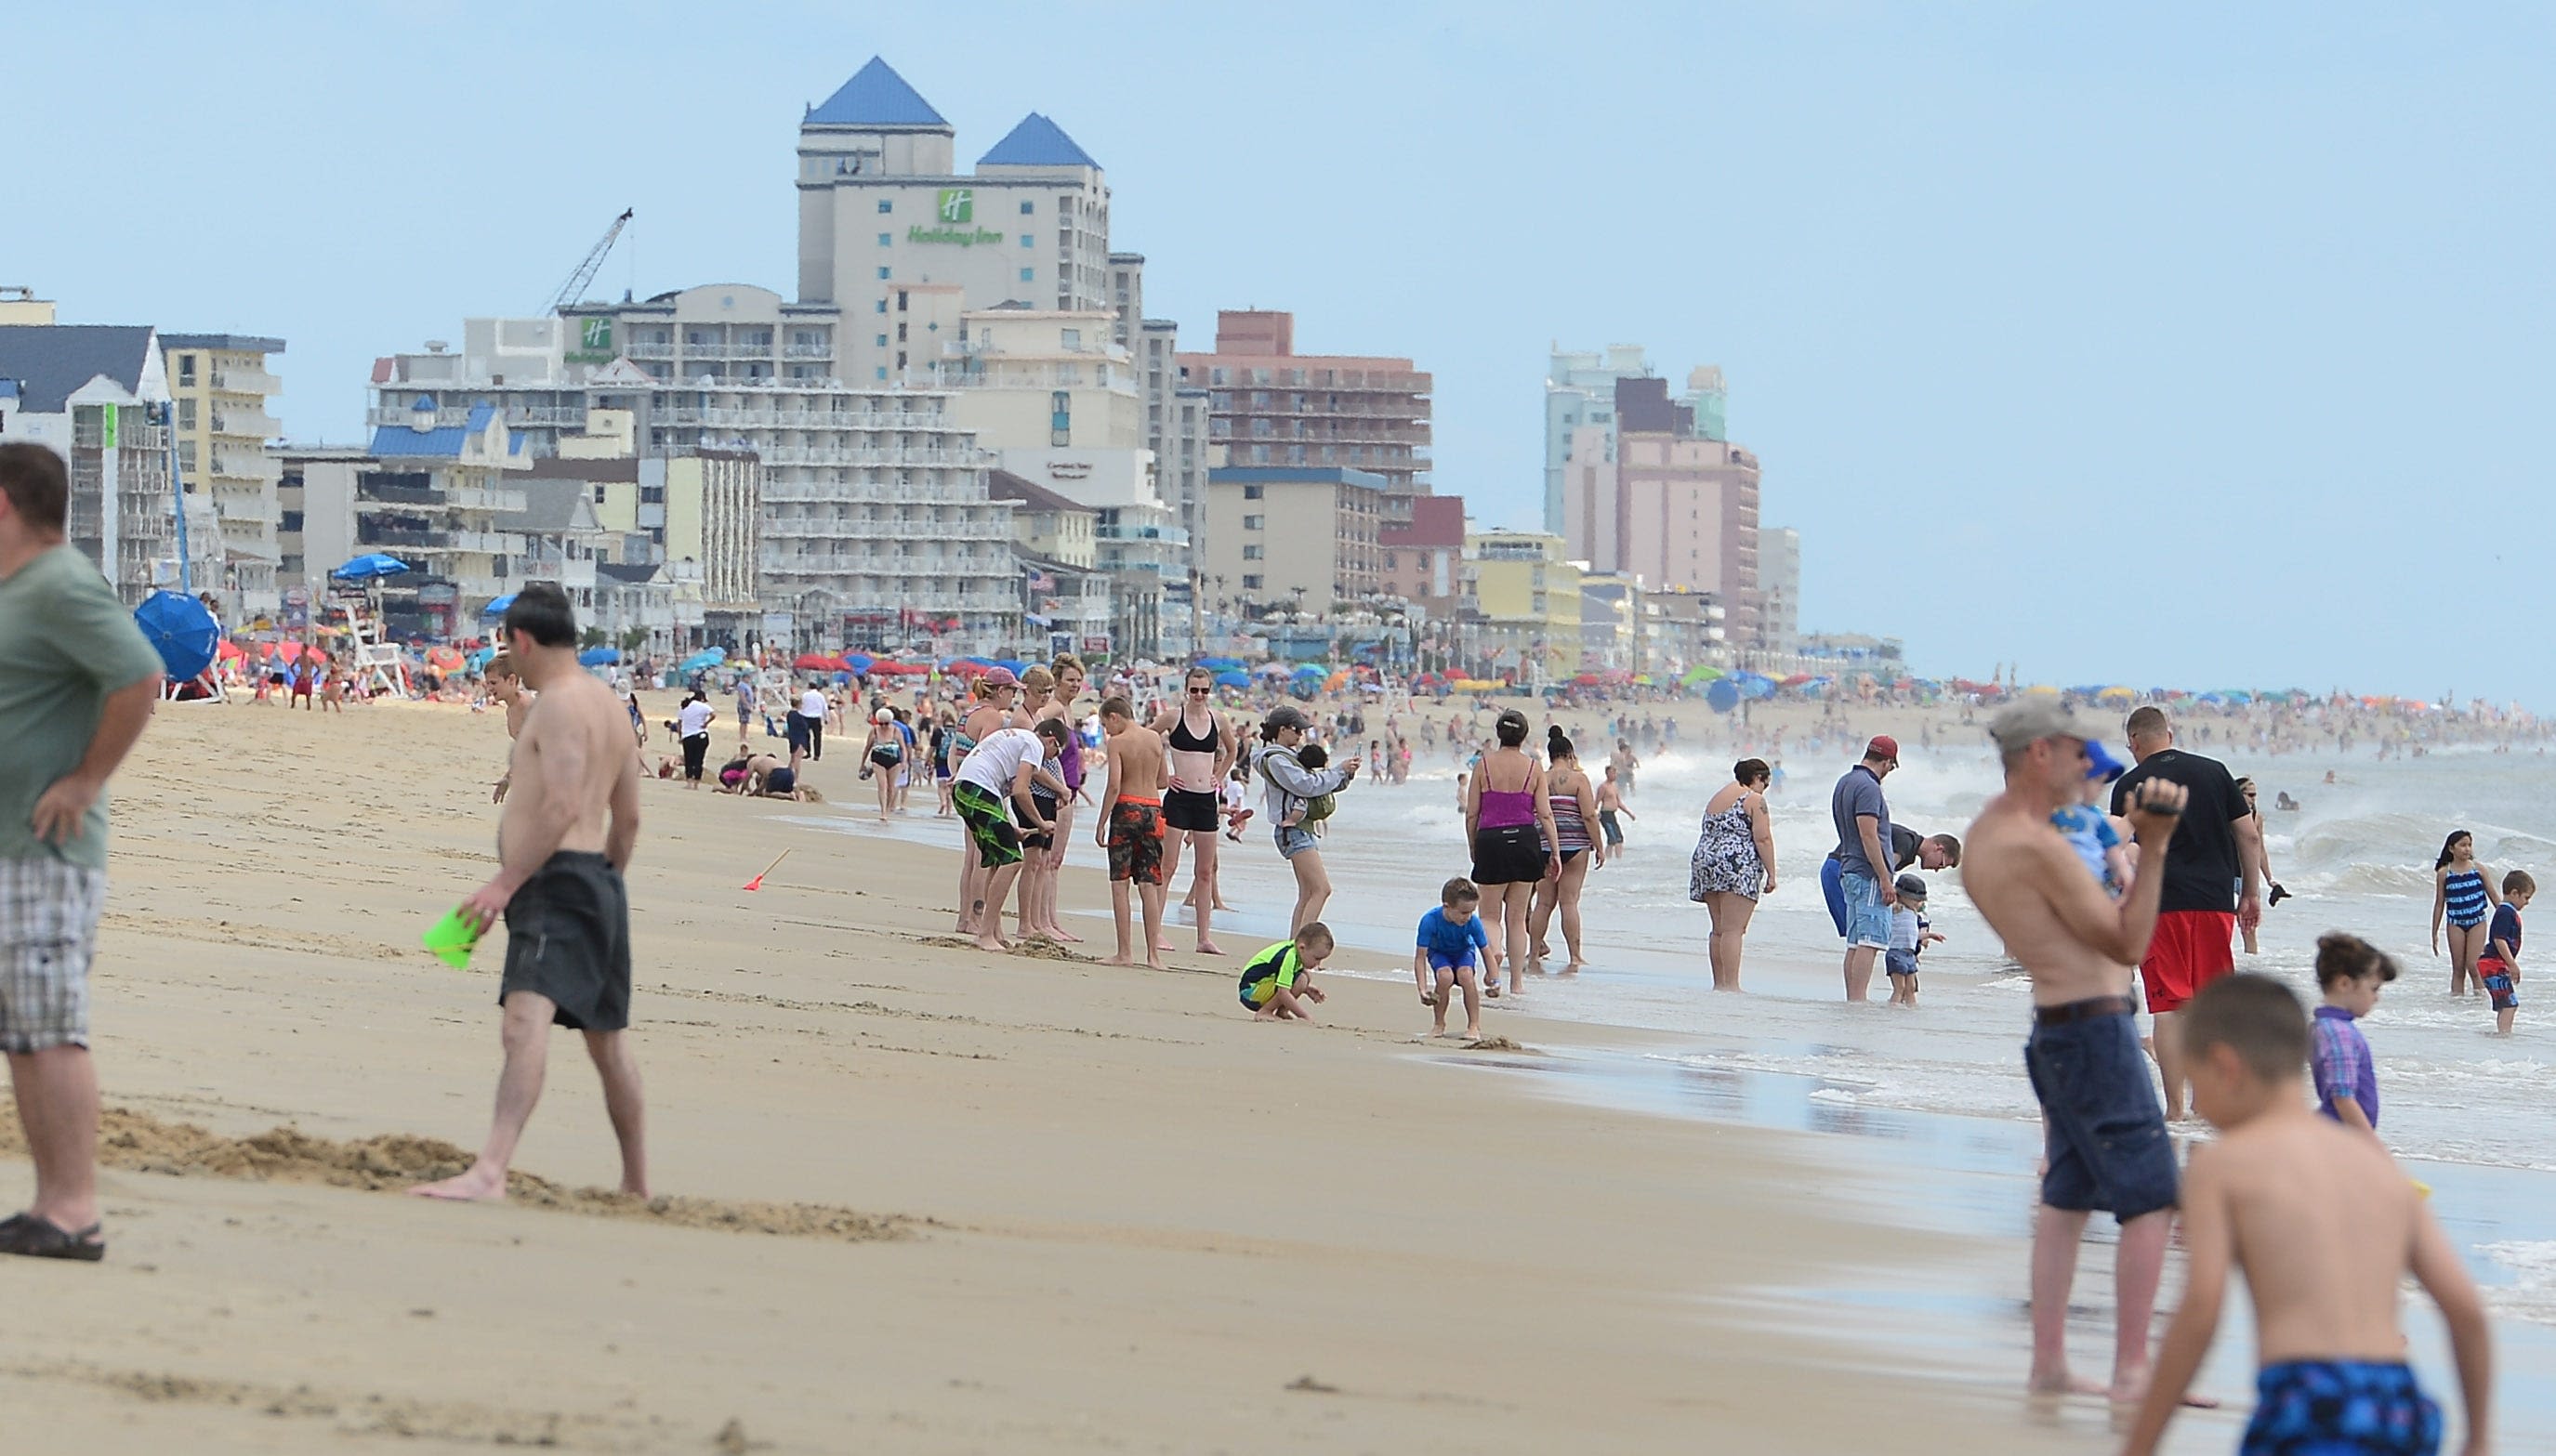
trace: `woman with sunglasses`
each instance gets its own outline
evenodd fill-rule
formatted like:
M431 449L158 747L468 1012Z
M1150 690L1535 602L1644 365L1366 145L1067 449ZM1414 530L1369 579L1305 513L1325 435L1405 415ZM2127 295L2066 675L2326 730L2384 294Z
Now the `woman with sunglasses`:
M1192 890L1188 902L1197 911L1197 951L1208 954L1221 954L1212 937L1212 920L1216 902L1216 840L1221 821L1220 785L1239 750L1235 731L1214 705L1214 670L1196 666L1185 674L1184 693L1176 708L1162 712L1150 726L1165 738L1173 784L1164 795L1164 822L1171 835L1165 849L1164 884L1168 887L1177 869L1184 839L1194 854Z

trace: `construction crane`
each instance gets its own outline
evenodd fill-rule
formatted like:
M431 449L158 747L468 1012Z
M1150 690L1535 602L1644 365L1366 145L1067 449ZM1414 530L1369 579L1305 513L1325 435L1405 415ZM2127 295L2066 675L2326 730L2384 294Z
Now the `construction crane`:
M564 307L581 300L585 290L591 283L618 237L632 218L634 209L625 209L613 222L550 302L547 311L555 314Z

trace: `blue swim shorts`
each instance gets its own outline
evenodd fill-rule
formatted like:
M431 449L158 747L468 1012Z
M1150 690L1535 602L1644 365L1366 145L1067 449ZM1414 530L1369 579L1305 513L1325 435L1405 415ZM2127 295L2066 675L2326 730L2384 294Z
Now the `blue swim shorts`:
M2435 1456L2443 1436L2443 1418L2436 1403L2423 1395L2408 1367L2401 1363L2339 1361L2301 1361L2267 1365L2258 1374L2258 1402L2238 1450L2244 1456Z
M1284 859L1291 859L1303 852L1319 848L1320 840L1313 832L1298 826L1273 826L1278 850Z
M2124 1010L2063 1023L2036 1023L2025 1047L2026 1070L2045 1115L2047 1168L2040 1193L2044 1206L2067 1211L2109 1211L2120 1223L2177 1204L2179 1188L2177 1164L2132 1016Z
M1918 958L1913 951L1894 948L1884 951L1885 973L1893 977L1902 976L1915 977L1919 972Z
M1876 879L1849 870L1841 873L1841 887L1848 913L1847 939L1851 947L1887 948L1889 941L1889 911L1880 899L1880 885Z
M2518 1003L2514 982L2503 962L2493 958L2486 958L2479 962L2481 985L2489 996L2491 1009L2496 1011L2517 1009Z
M1476 964L1472 950L1469 948L1459 956L1452 956L1434 949L1426 952L1428 965L1433 969L1453 972L1471 968Z

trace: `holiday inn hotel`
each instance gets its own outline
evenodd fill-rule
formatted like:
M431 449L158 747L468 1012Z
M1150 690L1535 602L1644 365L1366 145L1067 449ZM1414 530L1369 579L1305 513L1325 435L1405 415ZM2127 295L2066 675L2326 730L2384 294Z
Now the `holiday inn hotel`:
M803 118L798 149L799 303L840 309L839 376L854 387L927 380L943 354L941 330L918 327L910 303L917 288L961 299L968 309L1015 303L1041 309L1104 312L1112 307L1108 267L1108 188L1099 165L1051 120L1033 111L979 159L971 176L956 173L954 128L884 61L875 58Z

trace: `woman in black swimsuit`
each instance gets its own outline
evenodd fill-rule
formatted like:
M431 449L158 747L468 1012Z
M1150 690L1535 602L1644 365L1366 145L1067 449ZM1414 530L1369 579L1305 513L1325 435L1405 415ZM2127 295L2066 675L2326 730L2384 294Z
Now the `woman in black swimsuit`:
M1216 896L1216 847L1221 818L1220 786L1237 750L1232 731L1214 706L1214 670L1195 667L1185 675L1183 699L1175 710L1161 714L1152 726L1165 737L1173 785L1164 794L1164 824L1176 835L1165 848L1164 883L1168 886L1177 868L1183 838L1195 855L1191 897L1198 922L1197 951L1210 954L1221 953L1210 934Z

